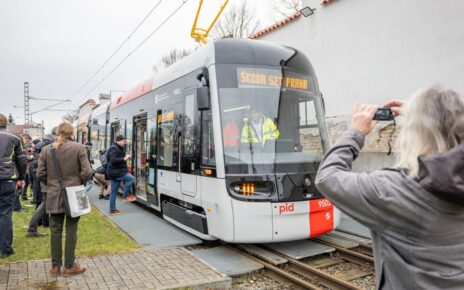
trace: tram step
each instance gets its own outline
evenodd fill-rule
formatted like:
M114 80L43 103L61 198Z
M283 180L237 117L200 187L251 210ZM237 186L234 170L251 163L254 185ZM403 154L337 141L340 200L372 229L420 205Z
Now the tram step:
M168 201L164 201L162 206L163 210L163 214L172 219L203 234L208 235L208 232L206 216L198 213L191 210L169 202Z

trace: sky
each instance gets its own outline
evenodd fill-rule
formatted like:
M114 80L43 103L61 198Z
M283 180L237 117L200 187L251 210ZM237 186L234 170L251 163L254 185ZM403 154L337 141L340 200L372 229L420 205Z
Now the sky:
M0 113L7 115L11 113L17 124L24 124L24 82L29 82L29 95L35 98L71 99L55 109L74 110L89 97L98 99L99 93L111 93L113 97L153 75L153 65L162 68L161 57L174 48L193 48L199 45L189 36L198 5L199 0L187 0L180 10L141 46L115 71L98 86L96 85L131 52L176 9L182 4L184 0L162 0L152 14L119 51L87 85L84 84L91 78L156 4L160 0L97 0L66 1L62 0L0 0L0 34L2 38L0 48ZM67 112L43 111L31 115L34 122L43 122L47 132L61 121L61 117ZM247 0L256 9L257 15L263 26L269 25L271 10L266 0ZM200 24L208 22L216 13L222 1L214 0L204 0L204 8L200 20ZM30 111L35 112L57 102L30 100ZM226 9L230 9L236 0L231 0Z

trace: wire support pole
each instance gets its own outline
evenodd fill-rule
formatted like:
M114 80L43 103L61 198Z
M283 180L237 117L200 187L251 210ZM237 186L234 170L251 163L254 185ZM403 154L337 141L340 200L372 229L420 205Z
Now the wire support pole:
M28 82L24 82L24 120L26 128L29 128L32 122L30 113L29 100L30 99L29 92L29 84Z

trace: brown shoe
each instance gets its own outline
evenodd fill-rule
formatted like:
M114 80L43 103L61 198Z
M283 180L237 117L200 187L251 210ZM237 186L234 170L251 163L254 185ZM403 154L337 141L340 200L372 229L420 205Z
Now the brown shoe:
M50 269L49 272L51 275L57 277L55 276L60 276L61 274L61 268L59 267L54 267Z
M64 275L65 277L73 275L81 274L85 272L85 267L81 267L76 263L75 262L73 268L69 269L64 269Z
M121 201L125 203L129 203L135 201L129 198L131 197L125 197L127 198L123 198Z

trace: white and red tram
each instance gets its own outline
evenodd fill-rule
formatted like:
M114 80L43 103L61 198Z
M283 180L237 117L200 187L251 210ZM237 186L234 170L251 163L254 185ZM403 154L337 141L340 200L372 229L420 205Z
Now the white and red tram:
M112 104L93 112L88 125L88 137L98 149L108 147L116 135L125 135L128 141L126 151L133 157L128 167L136 178L134 190L138 201L161 212L166 220L205 240L219 239L227 242L244 243L280 242L314 237L333 230L340 221L340 213L314 186L316 172L329 144L324 116L323 99L319 91L314 71L308 59L300 52L292 48L254 40L225 39L205 46L119 97ZM243 128L250 117L250 112L258 109L261 115L271 120L279 132L277 138L253 143L243 139Z

